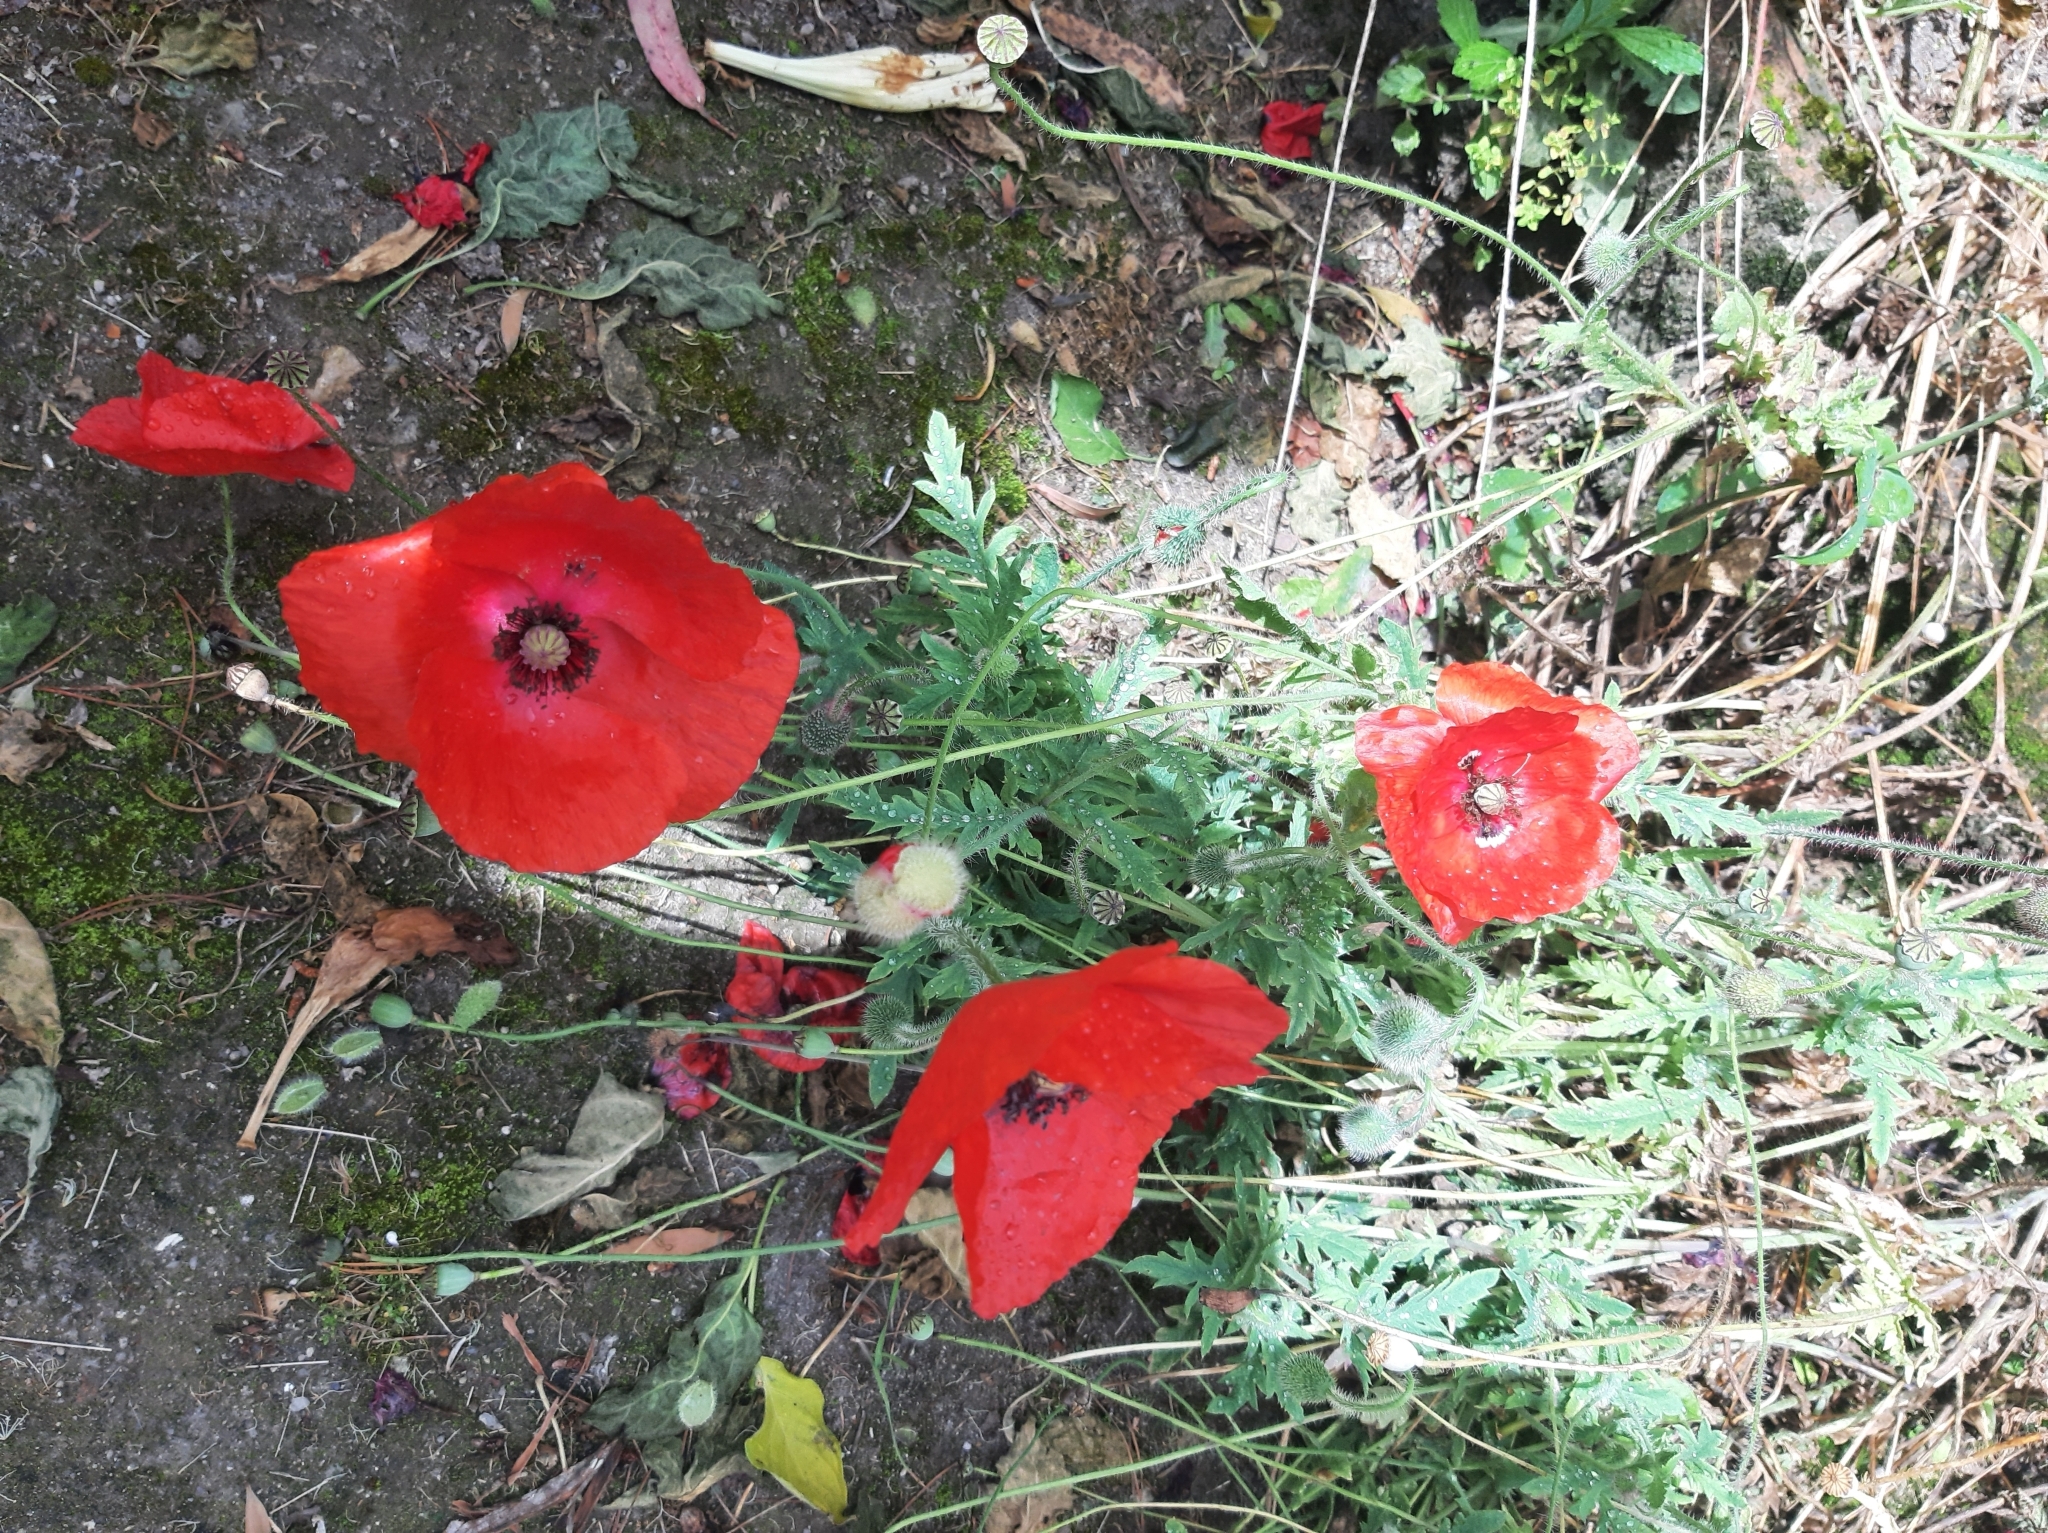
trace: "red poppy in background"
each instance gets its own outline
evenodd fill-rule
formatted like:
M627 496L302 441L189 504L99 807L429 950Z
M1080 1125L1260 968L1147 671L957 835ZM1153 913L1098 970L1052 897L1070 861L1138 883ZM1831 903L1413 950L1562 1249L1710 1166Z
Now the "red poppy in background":
M1323 125L1325 106L1321 103L1306 106L1288 101L1276 101L1264 105L1260 142L1265 153L1278 158L1304 160L1310 158Z
M567 462L531 478L510 474L398 534L315 552L280 582L285 618L301 648L304 684L352 726L359 748L417 768L419 790L458 845L523 871L590 872L641 851L672 821L694 819L723 804L750 775L773 734L797 672L798 654L790 618L758 600L742 571L712 560L692 525L647 496L622 502L591 468Z
M1122 950L1079 972L1007 982L984 991L959 1008L916 1086L888 1148L880 1183L844 1240L848 1252L873 1245L897 1227L912 1196L949 1145L955 1153L953 1191L963 1224L974 1311L987 1318L1033 1301L1074 1265L1100 1249L1130 1213L1139 1163L1180 1112L1220 1085L1248 1083L1263 1074L1252 1058L1288 1025L1286 1012L1221 963L1178 955L1171 943Z
M850 971L833 967L784 964L785 947L772 931L749 919L743 929L742 950L735 958L735 974L725 990L725 1002L744 1017L769 1020L787 1011L846 996L861 988L861 980ZM769 1064L789 1072L804 1073L819 1069L825 1061L790 1051L796 1036L789 1030L742 1028L741 1035L756 1045L755 1052ZM810 1014L804 1023L836 1032L858 1028L862 1007L859 1001L851 1001Z
M733 1072L728 1044L694 1034L661 1028L649 1035L650 1070L662 1087L668 1106L678 1119L686 1121L710 1109L718 1101L718 1088L731 1084Z
M1363 716L1356 723L1356 757L1378 783L1378 810L1388 849L1409 888L1445 941L1459 941L1489 919L1523 921L1576 906L1615 871L1620 845L1620 827L1600 802L1638 761L1639 747L1625 722L1609 708L1552 695L1512 667L1486 662L1445 666L1438 683L1438 712L1406 705Z
M459 225L466 221L474 196L466 197L466 188L460 181L441 175L432 175L421 179L411 190L395 193L395 199L414 221L424 228L444 228Z
M334 423L323 410L317 422L288 391L268 382L250 382L182 369L158 353L145 351L137 361L141 395L107 400L82 415L70 439L77 444L156 472L181 476L250 473L287 483L301 480L345 492L352 487L356 467L346 451L326 440L321 422Z

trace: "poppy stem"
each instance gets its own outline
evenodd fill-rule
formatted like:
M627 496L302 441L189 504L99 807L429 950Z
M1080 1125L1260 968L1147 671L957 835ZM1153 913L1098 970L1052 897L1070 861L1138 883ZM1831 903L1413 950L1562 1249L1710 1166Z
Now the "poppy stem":
M335 773L323 769L299 757L280 751L277 758L301 771L342 788L351 794L396 810L402 807L401 800L360 785Z
M235 559L234 527L232 518L231 493L228 478L224 475L218 479L223 510L225 551L221 577L223 600L238 621L265 646L269 653L297 664L296 658L274 644L269 635L254 623L241 608L233 592L233 575Z
M332 443L342 451L355 466L367 474L419 516L424 517L431 513L428 507L379 470L373 462L354 452L342 437L336 420L317 410L299 389L289 391L300 406L327 434Z
M1772 840L1805 840L1873 855L1887 851L1970 867L2009 872L2038 879L2048 879L2048 868L1970 855L1952 849L1945 851L1929 843L1868 837L1849 832L1813 828L1791 829L1764 828L1758 834ZM2017 898L2023 891L2015 889L2013 897Z
M1386 898L1354 863L1347 863L1346 872L1353 885L1375 910L1455 966L1468 981L1468 994L1457 1015L1460 1022L1468 1022L1476 1017L1487 990L1485 976L1475 964L1442 942L1433 931L1415 921Z

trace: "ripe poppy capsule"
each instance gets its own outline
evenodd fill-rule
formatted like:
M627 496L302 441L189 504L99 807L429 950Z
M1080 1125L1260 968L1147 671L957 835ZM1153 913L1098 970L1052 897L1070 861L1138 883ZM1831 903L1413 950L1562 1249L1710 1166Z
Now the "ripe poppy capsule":
M1486 781L1480 783L1473 791L1473 801L1476 808L1483 814L1496 817L1506 812L1511 802L1510 792L1506 784L1501 782Z

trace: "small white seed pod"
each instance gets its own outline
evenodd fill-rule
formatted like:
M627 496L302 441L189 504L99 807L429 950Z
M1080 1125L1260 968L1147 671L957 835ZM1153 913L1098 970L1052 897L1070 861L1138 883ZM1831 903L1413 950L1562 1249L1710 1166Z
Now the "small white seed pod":
M271 699L271 686L267 676L255 663L237 662L226 669L225 678L227 688L242 700L260 703Z

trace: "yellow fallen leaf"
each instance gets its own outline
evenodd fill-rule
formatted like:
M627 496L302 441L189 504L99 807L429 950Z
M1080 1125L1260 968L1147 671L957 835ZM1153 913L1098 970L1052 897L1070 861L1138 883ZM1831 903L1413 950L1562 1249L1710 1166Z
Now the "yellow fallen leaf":
M1427 323L1427 317L1422 309L1411 298L1390 288L1369 286L1366 290L1389 322L1398 327L1404 327L1410 318Z
M421 226L409 218L397 228L357 252L327 277L327 281L352 283L391 271L409 259L433 239L437 231Z
M744 1445L748 1463L776 1478L787 1490L837 1523L845 1522L848 1499L840 1441L823 1423L823 1392L817 1383L790 1373L778 1360L762 1357L753 1376L766 1397L763 1425Z

